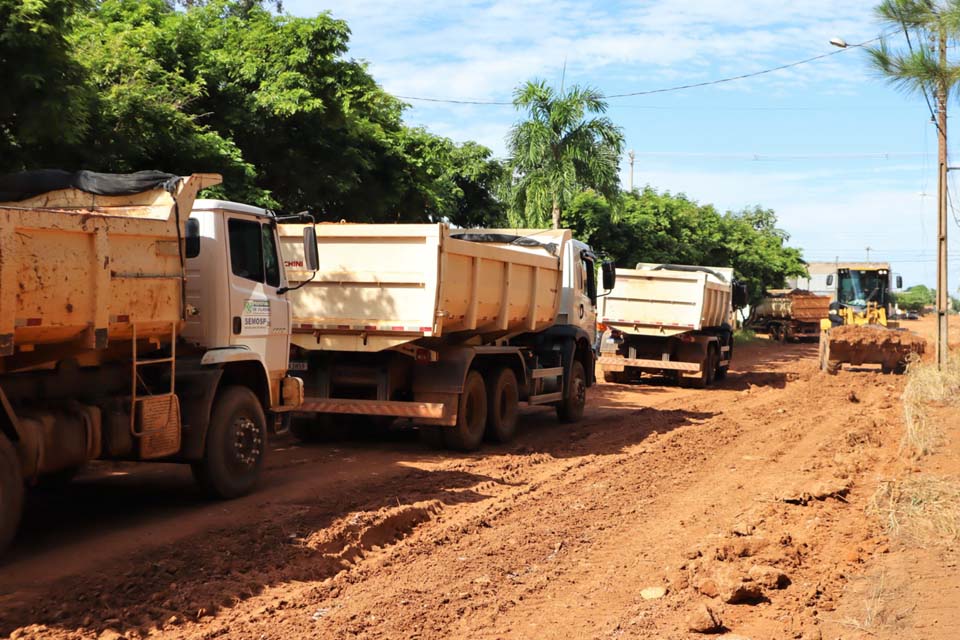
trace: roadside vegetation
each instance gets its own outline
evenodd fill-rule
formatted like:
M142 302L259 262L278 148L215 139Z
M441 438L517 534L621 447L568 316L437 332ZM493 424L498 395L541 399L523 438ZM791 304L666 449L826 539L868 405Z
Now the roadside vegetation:
M156 169L182 174L206 171L224 174L224 183L205 195L242 201L287 212L309 210L320 220L370 222L447 222L462 227L547 226L562 224L627 268L644 261L733 267L756 298L805 270L799 249L790 247L773 211L762 207L726 213L682 195L647 188L627 193L620 189L619 170L624 143L622 130L605 115L607 106L598 90L573 84L557 89L540 79L524 83L513 92L518 119L506 140L510 157L498 160L489 148L471 141L457 142L403 122L409 104L383 90L364 63L349 56L350 27L327 12L307 18L285 14L281 3L253 0L0 0L0 77L0 173L46 167L116 172Z
M943 436L942 426L935 420L931 418L931 408L949 405L960 406L960 354L953 354L941 370L938 370L935 363L915 360L909 364L907 372L907 381L902 399L904 408L905 432L900 448L908 457L917 458L932 453L942 440Z

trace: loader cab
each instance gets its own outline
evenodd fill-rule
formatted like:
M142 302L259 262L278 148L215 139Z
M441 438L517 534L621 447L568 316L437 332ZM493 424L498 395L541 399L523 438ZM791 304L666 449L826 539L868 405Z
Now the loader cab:
M837 272L837 293L836 298L838 307L850 307L860 310L865 309L870 303L874 303L880 308L889 309L890 301L890 272L886 269L860 269L840 268Z
M201 199L196 201L186 228L185 246L187 283L186 287L187 321L183 334L189 342L206 349L244 348L263 362L271 379L281 377L287 367L291 321L291 307L282 291L287 285L281 260L276 222L272 213L264 209L234 202Z

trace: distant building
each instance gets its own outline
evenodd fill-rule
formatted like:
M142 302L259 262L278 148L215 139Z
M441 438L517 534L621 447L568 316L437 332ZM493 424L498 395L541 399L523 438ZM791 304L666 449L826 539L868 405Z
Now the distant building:
M885 269L890 272L890 264L886 262L812 262L808 264L809 277L797 277L788 279L787 284L788 288L807 290L818 295L829 295L832 301L836 301L837 274L838 269L863 270L872 270Z

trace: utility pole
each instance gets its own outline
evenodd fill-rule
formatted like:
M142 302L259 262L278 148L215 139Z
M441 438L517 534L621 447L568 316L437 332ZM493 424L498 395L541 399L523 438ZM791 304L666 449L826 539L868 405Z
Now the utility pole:
M630 169L628 185L630 192L633 192L634 186L634 168L635 152L631 149L628 154L629 160L629 171Z
M937 332L936 361L938 369L942 369L948 357L948 312L949 300L947 276L947 207L948 203L947 186L947 174L948 170L947 157L947 86L945 76L939 75L937 88L939 165L938 204L938 232L936 309L937 317ZM939 53L941 70L947 70L947 45L945 29L941 26L939 30Z
M864 249L866 249L866 259L869 264L870 261L870 253L872 248L869 246L868 246Z

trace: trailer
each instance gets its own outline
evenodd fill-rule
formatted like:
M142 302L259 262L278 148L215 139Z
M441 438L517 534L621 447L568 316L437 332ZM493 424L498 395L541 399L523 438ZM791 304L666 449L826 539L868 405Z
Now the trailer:
M584 411L587 387L593 385L598 256L586 245L573 239L569 230L461 230L442 224L322 224L316 230L320 270L311 281L297 253L303 226L281 225L289 281L305 285L290 294L294 320L290 366L305 379L306 398L293 423L293 432L306 441L319 437L331 423L344 424L346 415L384 424L400 419L417 425L426 438L460 450L478 449L484 437L503 442L514 436L520 404L553 406L562 421L578 421ZM605 267L605 286L612 287L613 268Z
M829 296L813 294L803 289L785 290L772 290L753 308L745 326L755 331L769 334L772 339L782 342L807 338L819 338L821 320L829 318L831 300Z
M733 297L745 298L745 289L733 283L733 269L727 268L641 263L634 269L616 269L617 289L604 299L601 317L602 334L599 363L607 381L626 382L646 373L670 376L682 386L704 387L725 376L733 356Z
M26 484L66 481L91 459L190 463L197 481L212 495L227 499L252 490L263 464L269 428L302 401L302 381L288 375L289 308L281 292L287 287L279 261L274 220L268 212L194 200L199 190L220 183L219 175L199 174L183 177L153 172L119 175L44 171L0 179L0 287L0 547L10 542L16 532Z

